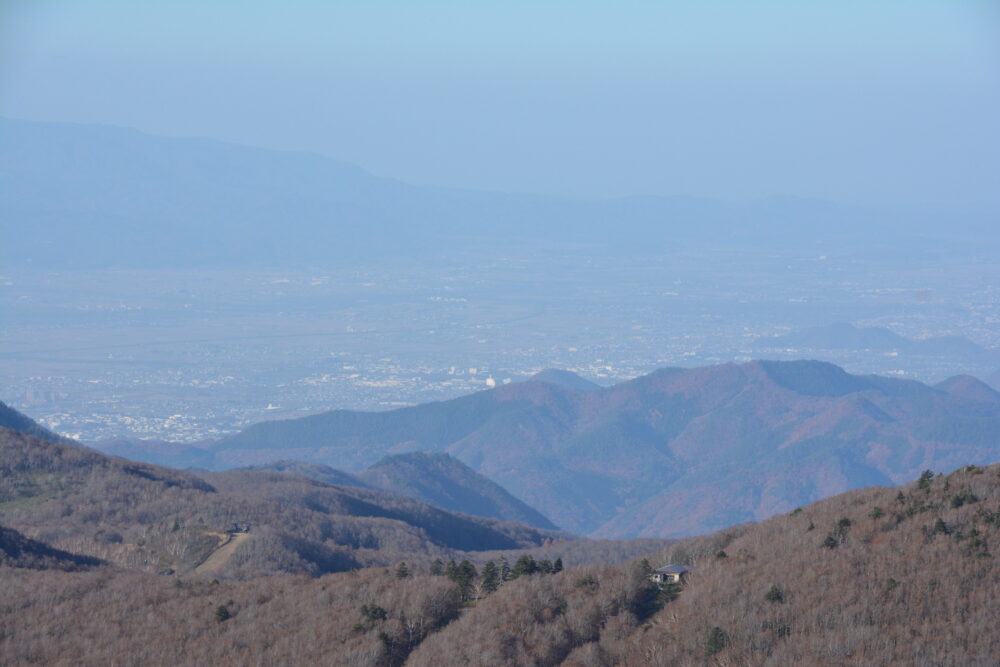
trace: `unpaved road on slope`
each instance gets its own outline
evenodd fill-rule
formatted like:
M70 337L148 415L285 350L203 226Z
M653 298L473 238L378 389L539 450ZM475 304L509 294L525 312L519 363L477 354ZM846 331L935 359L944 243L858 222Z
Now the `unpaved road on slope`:
M194 573L206 573L216 571L228 562L237 548L251 536L247 533L238 533L229 536L208 558L195 568Z

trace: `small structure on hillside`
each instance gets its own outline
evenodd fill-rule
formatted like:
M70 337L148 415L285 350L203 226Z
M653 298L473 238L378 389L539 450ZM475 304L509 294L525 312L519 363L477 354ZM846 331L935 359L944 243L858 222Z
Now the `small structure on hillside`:
M655 583L662 584L682 584L688 572L690 572L690 568L682 565L674 564L670 564L653 570L650 577Z

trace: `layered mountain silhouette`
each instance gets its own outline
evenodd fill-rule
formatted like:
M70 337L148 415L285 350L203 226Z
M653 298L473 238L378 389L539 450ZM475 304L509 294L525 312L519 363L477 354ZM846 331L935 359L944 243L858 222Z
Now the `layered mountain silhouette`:
M247 466L243 470L287 473L299 475L328 484L366 488L374 488L364 482L357 476L345 472L320 463L308 463L292 460L284 460Z
M988 349L960 336L946 336L923 339L912 339L902 336L882 327L856 327L847 323L837 323L832 325L811 328L785 335L757 340L756 346L760 348L793 348L803 350L865 350L879 352L894 352L913 355L945 357L973 362L992 360L1000 361L1000 352Z
M581 391L592 391L600 389L600 385L573 372L559 369L546 369L529 377L527 381L531 381L544 382L569 389Z
M971 377L954 378L934 388L911 380L849 374L833 364L813 361L781 362L760 361L689 369L669 368L614 386L584 392L537 380L512 384L450 400L376 413L337 410L305 418L257 424L212 446L215 467L231 467L289 457L359 472L386 455L417 451L447 452L494 481L565 529L605 537L687 535L766 517L845 490L913 479L924 469L949 470L968 463L987 463L1000 455L1000 401L987 386Z
M111 455L169 467L196 468L212 468L213 456L202 447L190 444L158 440L150 440L127 438L114 438L93 443L94 447L104 453Z
M370 174L355 166L315 154L257 149L210 140L155 137L124 128L0 119L0 210L6 222L0 259L11 266L74 268L85 267L296 267L392 256L431 257L459 249L533 240L599 245L603 252L653 252L682 243L733 241L773 246L803 244L815 226L824 226L829 244L886 238L884 218L819 201L780 197L744 204L686 197L636 197L599 201L414 186Z
M65 551L97 558L119 566L156 572L192 572L227 545L214 570L249 573L297 572L315 575L376 564L389 565L406 558L449 557L455 549L466 551L508 549L537 546L559 534L518 524L448 512L402 496L366 488L327 484L295 474L243 470L196 474L108 456L0 427L0 511L5 527L47 545L23 541L14 533L0 535L9 558L34 562L46 558L72 565ZM239 526L239 542L226 538L232 525ZM82 559L81 566L97 562Z
M490 479L474 471L457 459L445 453L414 452L385 457L358 475L360 479L375 488L412 497L437 507L451 511L518 522L544 529L556 529L555 525L539 512L516 498Z
M1000 393L991 387L976 378L969 375L959 375L946 379L934 387L953 395L984 403L1000 403Z
M366 470L353 475L326 465L289 460L248 466L244 469L292 473L330 484L371 488L405 496L444 510L507 521L513 521L543 529L556 530L556 526L537 511L514 497L499 485L445 453L414 452L384 457Z

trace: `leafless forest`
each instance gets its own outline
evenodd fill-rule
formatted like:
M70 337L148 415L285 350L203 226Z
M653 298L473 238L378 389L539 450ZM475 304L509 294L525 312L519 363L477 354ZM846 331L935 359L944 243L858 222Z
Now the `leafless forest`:
M442 547L398 550L418 558L377 566L340 562L345 570L314 576L298 560L309 555L310 537L267 528L237 556L235 566L215 573L163 573L123 556L122 550L147 554L133 545L130 525L142 525L142 498L131 487L106 486L106 502L88 509L121 527L122 540L81 536L88 525L53 500L4 512L3 519L32 538L52 540L59 548L105 559L113 564L47 570L45 563L7 561L0 569L0 664L133 665L156 663L242 665L330 664L359 665L592 665L883 664L988 665L1000 654L1000 578L994 566L1000 528L1000 464L987 468L967 467L946 476L929 473L903 488L870 488L841 495L766 521L672 543L660 550L617 564L575 565L617 555L611 543L589 543L596 553L584 558L585 546L553 541L530 550L478 551L472 558ZM649 568L671 562L693 568L683 586L660 589L648 580ZM166 496L191 492L178 477ZM99 455L57 448L68 459ZM289 558L290 574L281 574L280 553ZM227 476L212 479L223 494ZM118 506L121 498L131 498L129 512ZM280 546L295 538L307 543ZM150 528L149 540L163 540ZM64 485L78 484L70 474Z

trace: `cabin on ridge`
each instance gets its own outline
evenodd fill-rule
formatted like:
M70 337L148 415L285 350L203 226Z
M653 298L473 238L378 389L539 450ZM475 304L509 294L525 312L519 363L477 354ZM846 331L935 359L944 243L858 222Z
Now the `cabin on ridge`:
M651 580L659 584L679 584L683 583L684 579L690 568L676 564L670 564L653 570L650 576Z

